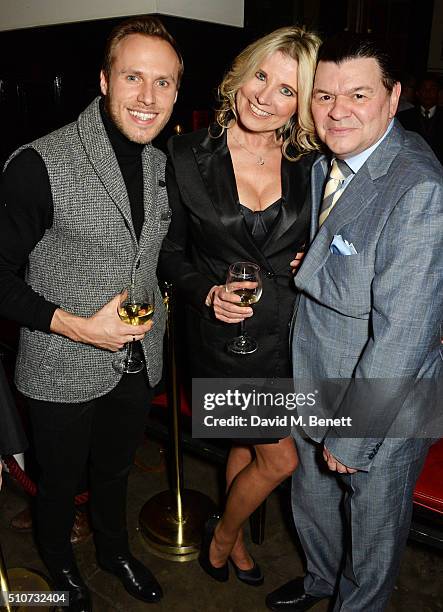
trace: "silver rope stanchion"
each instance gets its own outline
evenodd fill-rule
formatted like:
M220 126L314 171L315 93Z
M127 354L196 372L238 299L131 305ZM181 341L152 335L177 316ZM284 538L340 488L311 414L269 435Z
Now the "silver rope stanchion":
M163 558L181 562L194 560L198 555L202 529L209 515L215 511L215 505L210 498L200 492L184 488L180 400L180 386L177 373L175 343L174 318L174 303L171 284L166 284L164 299L167 312L166 338L167 344L167 379L168 383L167 394L168 399L170 452L168 458L171 488L156 495L145 503L139 515L140 530L150 551Z

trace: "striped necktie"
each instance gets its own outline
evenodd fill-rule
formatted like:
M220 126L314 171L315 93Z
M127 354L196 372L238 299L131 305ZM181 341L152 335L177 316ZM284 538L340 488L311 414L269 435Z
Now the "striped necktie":
M340 197L344 190L344 184L347 177L354 173L346 163L346 162L338 159L334 159L325 187L319 218L319 228L323 224Z

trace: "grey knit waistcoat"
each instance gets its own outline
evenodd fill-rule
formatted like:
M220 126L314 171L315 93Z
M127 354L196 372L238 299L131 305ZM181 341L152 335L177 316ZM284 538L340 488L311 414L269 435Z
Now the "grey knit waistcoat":
M142 151L145 220L138 242L133 229L129 199L120 169L100 116L98 98L79 117L78 121L64 127L19 149L12 157L28 146L34 148L43 159L49 175L54 207L53 224L30 253L26 281L35 291L68 312L84 317L91 316L131 282L155 290L154 326L142 342L150 385L154 386L161 377L165 312L156 277L156 268L160 247L171 220L164 179L165 155L148 144ZM120 378L112 366L113 361L124 356L123 350L115 353L71 340L60 335L22 328L16 370L16 384L22 393L36 399L58 402L83 402L103 395L115 387Z

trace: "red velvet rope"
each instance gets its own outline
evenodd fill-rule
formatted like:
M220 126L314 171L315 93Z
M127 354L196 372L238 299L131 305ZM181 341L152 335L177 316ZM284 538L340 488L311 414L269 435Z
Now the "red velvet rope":
M32 496L35 496L37 492L37 486L21 468L13 456L4 456L2 458L8 469L10 474L22 487L26 492ZM89 493L87 491L76 496L74 501L76 505L85 503L89 497Z

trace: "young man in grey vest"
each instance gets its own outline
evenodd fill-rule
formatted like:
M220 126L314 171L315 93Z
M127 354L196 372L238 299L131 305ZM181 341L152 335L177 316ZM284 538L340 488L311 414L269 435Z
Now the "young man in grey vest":
M154 385L160 380L165 314L157 284L156 267L161 242L168 229L170 213L164 179L165 156L150 144L170 119L184 65L173 39L157 19L149 16L129 20L116 27L109 37L100 82L103 97L93 100L76 122L17 150L6 165L3 177L0 228L0 314L18 321L22 326L16 372L16 385L28 399L37 459L41 470L36 507L36 534L40 553L49 570L56 589L70 592L70 610L89 611L92 607L90 596L77 568L69 540L74 516L74 496L85 465L89 463L90 509L100 567L118 577L131 595L146 602L157 602L163 594L153 574L129 553L125 511L127 478L144 426ZM152 322L130 327L119 319L117 312L122 289L130 284L154 290L156 307ZM118 374L114 363L124 358L124 344L134 340L146 367L139 374ZM26 281L18 274L26 264Z

